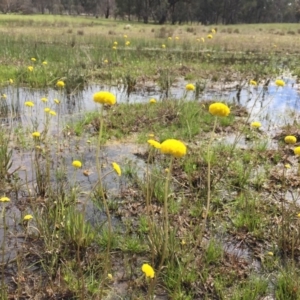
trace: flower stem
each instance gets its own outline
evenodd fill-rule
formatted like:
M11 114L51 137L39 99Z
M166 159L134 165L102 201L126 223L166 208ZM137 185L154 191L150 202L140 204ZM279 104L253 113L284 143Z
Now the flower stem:
M112 231L111 218L107 201L104 192L102 179L101 170L100 157L101 141L103 129L103 124L104 120L103 115L103 106L101 106L100 113L100 126L99 131L98 142L96 152L96 160L97 172L99 180L99 192L100 192L104 207L107 216L108 228L108 234L107 249L105 259L104 271L103 272L104 276L105 276L109 273L108 271L110 263L110 257L111 237ZM104 280L102 280L100 287L100 300L102 297L104 286Z

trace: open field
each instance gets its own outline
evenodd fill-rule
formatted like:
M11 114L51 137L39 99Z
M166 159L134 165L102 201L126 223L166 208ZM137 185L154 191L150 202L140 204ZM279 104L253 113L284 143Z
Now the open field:
M1 120L0 143L0 248L1 299L171 299L300 300L300 239L299 224L300 220L299 109L299 74L300 24L264 24L221 26L204 26L196 24L165 26L82 17L0 15L0 80L1 84L0 115ZM275 100L283 121L275 116L275 111L269 110ZM287 110L277 105L286 101Z

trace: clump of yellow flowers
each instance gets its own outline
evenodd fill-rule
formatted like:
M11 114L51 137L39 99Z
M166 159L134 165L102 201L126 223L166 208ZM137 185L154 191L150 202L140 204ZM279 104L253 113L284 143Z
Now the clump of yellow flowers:
M226 104L218 102L214 103L209 106L209 111L212 115L217 116L222 116L220 117L228 116L230 113L230 109Z
M284 138L285 143L290 144L295 144L297 142L297 138L294 136L289 135Z
M161 143L161 145L160 149L163 154L169 154L177 158L184 157L182 156L186 155L187 149L185 145L181 141L174 139L168 139Z
M106 91L102 91L94 94L93 98L94 102L102 104L113 105L116 103L116 97L111 93Z
M149 264L143 264L142 266L142 270L146 277L153 278L154 278L155 274L154 270L153 269Z

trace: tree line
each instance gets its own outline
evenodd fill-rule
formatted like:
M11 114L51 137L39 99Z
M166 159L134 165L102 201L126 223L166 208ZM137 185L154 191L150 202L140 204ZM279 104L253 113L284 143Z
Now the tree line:
M227 24L250 23L300 22L300 0L0 0L0 9L2 13L12 13L17 12L26 14L37 13L78 15L83 14L98 16L103 16L106 18L121 18L128 21L135 20L146 23L151 22L162 24L169 22L173 24L191 23L194 22L205 24Z

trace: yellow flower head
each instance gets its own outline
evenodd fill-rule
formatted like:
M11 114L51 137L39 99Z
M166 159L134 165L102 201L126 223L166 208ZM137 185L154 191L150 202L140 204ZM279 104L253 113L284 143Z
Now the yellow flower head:
M41 99L42 102L47 102L49 100L45 97L44 97L42 98Z
M113 105L116 103L116 97L111 93L106 91L102 91L94 94L93 97L94 102L102 104Z
M221 117L228 116L230 113L230 108L226 105L222 103L218 102L214 103L209 106L209 111L212 115L217 116L223 116Z
M72 162L72 166L76 168L81 168L82 167L82 163L80 161L76 160Z
M177 36L174 38L177 40L179 40L179 37Z
M114 169L118 176L121 176L121 169L119 165L117 163L113 162L112 165L113 169Z
M47 61L43 61L42 64L43 65L47 65Z
M275 82L275 83L278 87L282 87L285 86L285 82L283 80L277 79Z
M290 144L295 144L297 142L297 138L294 136L286 136L284 139L285 143Z
M201 41L204 42L205 42L205 40L202 36Z
M116 46L118 45L118 42L114 41L116 42L112 43Z
M112 49L115 50L118 48L115 46L113 46Z
M33 57L32 59L31 57L31 61L35 62L36 60L37 59Z
M194 85L190 83L191 84L187 84L186 86L186 90L189 91L194 91L195 90L195 86Z
M60 80L58 82L57 80L56 86L59 88L64 88L65 84L64 81Z
M213 29L210 31L214 34L217 32L215 31L217 30Z
M161 144L158 142L152 139L149 139L147 142L152 146L155 148L160 149L161 148Z
M7 95L5 94L3 94L2 93L1 98L6 99L7 97Z
M108 63L108 60L106 59L105 58L104 63Z
M185 145L180 141L175 139L168 139L161 143L161 147L160 149L163 154L169 154L177 158L179 158L185 155L187 150Z
M34 218L33 217L32 215L25 215L23 219L23 221L28 221Z
M125 44L127 46L131 45L130 44L130 41L126 41Z
M212 39L214 37L210 34L208 34L207 37L208 39Z
M9 79L9 83L12 84L13 84L14 80L13 82L13 79Z
M111 273L109 273L107 277L108 277L108 279L112 281L113 279L113 277Z
M166 46L165 44L161 44L163 45L161 46L163 49L167 47Z
M148 136L150 138L154 138L155 135L153 133L149 133Z
M54 99L54 101L56 104L60 104L60 100L56 99Z
M257 86L257 82L254 80L250 80L250 85Z
M45 107L44 112L49 113L51 109L50 108L46 108Z
M40 136L40 132L33 132L32 135L33 138L39 138Z
M299 214L298 212L297 217L300 218L300 213Z
M253 122L249 125L253 128L260 128L261 127L261 123L256 121L254 122Z
M168 40L172 40L172 37L168 37Z
M25 106L29 107L33 107L34 105L35 104L31 101L26 101L25 104Z
M284 164L285 168L289 169L290 167L291 169L291 165L289 164L285 164L285 166Z
M125 38L129 37L125 34L122 36Z
M55 116L56 116L56 112L52 110L50 110L49 113L50 115Z
M10 198L6 197L1 197L0 200L0 202L10 202Z
M32 72L34 68L32 67L34 66L28 66L28 71Z
M156 99L152 98L149 100L150 105L151 104L155 104L157 102Z
M294 149L294 154L298 156L300 156L300 146L299 146L295 148Z
M270 251L271 252L266 253L270 256L274 256L274 253Z
M142 266L142 270L146 277L153 278L154 278L155 274L154 270L153 269L149 264L143 264Z

